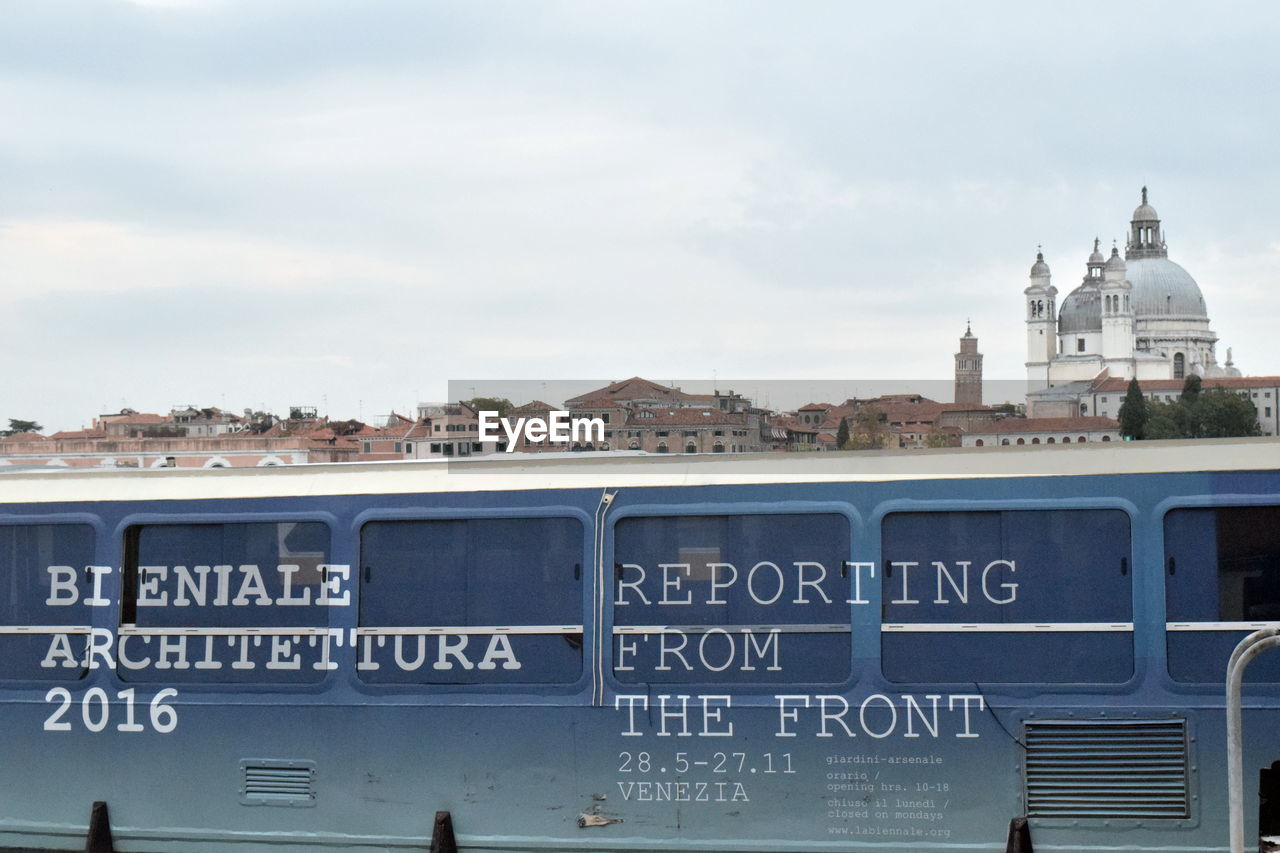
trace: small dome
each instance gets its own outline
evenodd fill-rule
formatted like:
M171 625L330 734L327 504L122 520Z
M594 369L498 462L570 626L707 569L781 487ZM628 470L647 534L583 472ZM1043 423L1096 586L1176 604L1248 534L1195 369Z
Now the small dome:
M1088 264L1092 265L1097 264L1102 264L1106 261L1099 248L1100 243L1099 239L1095 238L1093 251L1088 259Z
M1125 271L1126 267L1124 260L1120 256L1117 248L1113 247L1112 253L1104 268L1109 271Z
M1132 219L1135 222L1155 221L1159 219L1157 212L1148 202L1148 191L1145 185L1141 191L1141 204L1135 209Z
M1044 260L1042 252L1037 252L1036 261L1031 268L1030 273L1031 276L1046 276L1050 275L1050 268Z
M1149 204L1143 203L1136 208L1132 217L1132 221L1158 221L1159 217L1155 209Z
M1100 331L1102 326L1102 317L1100 292L1095 283L1085 283L1075 289L1063 301L1059 314L1058 329L1059 333L1074 333Z

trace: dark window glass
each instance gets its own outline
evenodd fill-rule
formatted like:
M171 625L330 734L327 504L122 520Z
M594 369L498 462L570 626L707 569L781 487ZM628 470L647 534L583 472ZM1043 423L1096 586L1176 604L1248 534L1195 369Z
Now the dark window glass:
M1187 508L1170 511L1164 518L1168 665L1172 678L1182 682L1223 683L1228 659L1236 644L1254 628L1242 624L1280 621L1280 506L1250 507ZM1273 652L1256 657L1245 671L1246 682L1280 682L1280 659Z
M350 567L329 564L329 528L320 522L254 522L250 523L141 525L126 530L118 673L123 680L191 683L262 682L304 683L318 681L332 668L337 641L327 631L332 609L352 604Z
M842 515L817 515L740 515L625 518L615 525L615 564L613 668L618 679L625 682L829 683L847 679L850 671L850 579L841 575L850 554L849 523Z
M381 521L365 524L361 536L360 622L365 634L359 638L357 667L364 681L382 683L551 683L576 681L582 673L584 529L578 520L566 518L507 518L495 519Z
M0 526L0 626L7 628L43 626L65 629L36 634L0 632L0 680L69 680L83 678L92 607L85 602L93 597L94 577L85 568L94 562L94 533L88 525L62 524Z
M882 665L887 678L903 682L1034 682L1093 683L1126 681L1133 671L1130 529L1127 514L1117 510L1021 511L895 513L886 517L883 525L882 604ZM1114 630L1060 630L1067 623L1119 626ZM963 629L965 625L983 626L983 630Z

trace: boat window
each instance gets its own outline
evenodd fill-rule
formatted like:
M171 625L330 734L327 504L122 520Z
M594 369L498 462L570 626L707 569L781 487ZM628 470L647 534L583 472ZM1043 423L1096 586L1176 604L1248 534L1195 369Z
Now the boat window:
M94 561L95 536L91 526L78 524L0 525L0 680L73 680L83 678L87 672L84 666L92 608L85 603L93 597L94 573L86 570ZM33 625L41 628L38 632L28 631Z
M615 525L612 664L615 677L627 683L831 683L848 679L851 665L849 579L845 565L850 556L849 519L837 514L743 514L707 516L629 517Z
M897 682L1110 683L1127 681L1134 670L1129 516L1118 510L1018 510L1014 511L893 513L885 517L882 530L882 664L885 677Z
M1280 621L1280 506L1178 508L1167 513L1164 519L1165 551L1164 569L1166 596L1168 666L1170 674L1178 682L1223 683L1229 657L1236 644L1250 631ZM1280 658L1273 652L1256 657L1245 671L1246 682L1280 682Z
M584 526L577 519L552 517L373 521L363 526L360 547L360 626L357 639L357 669L362 680L373 683L484 684L493 683L563 683L576 681L582 674L582 611L586 559Z
M321 680L334 667L337 645L329 626L333 609L352 605L350 566L329 564L330 534L325 523L304 521L135 525L126 531L117 670L123 681L181 683L307 683Z

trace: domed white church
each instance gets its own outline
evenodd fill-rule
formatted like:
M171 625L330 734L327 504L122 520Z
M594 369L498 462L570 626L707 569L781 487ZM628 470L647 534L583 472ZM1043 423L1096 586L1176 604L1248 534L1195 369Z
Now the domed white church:
M1215 348L1218 338L1210 327L1205 300L1194 278L1182 267L1169 259L1158 213L1148 202L1148 188L1142 187L1142 202L1134 211L1123 259L1113 246L1109 259L1102 254L1096 238L1082 282L1063 299L1060 310L1056 306L1057 289L1052 285L1049 266L1039 252L1030 272L1030 284L1025 290L1027 310L1028 358L1026 363L1031 390L1098 378L1181 379L1192 372L1206 377L1240 376L1228 357L1224 366L1217 363Z

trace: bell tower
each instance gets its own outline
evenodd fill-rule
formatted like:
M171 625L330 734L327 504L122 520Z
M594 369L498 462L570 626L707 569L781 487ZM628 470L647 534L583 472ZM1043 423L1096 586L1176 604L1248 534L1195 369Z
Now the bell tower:
M1030 284L1024 291L1025 314L1027 327L1027 366L1029 387L1032 391L1047 387L1049 383L1049 365L1056 353L1056 337L1057 315L1056 300L1057 290L1051 283L1050 268L1044 260L1042 251L1038 251L1035 262L1030 271Z
M971 333L971 324L967 323L966 332L960 339L960 351L955 354L955 379L954 402L977 406L982 406L982 354L977 350L978 339Z
M1134 322L1131 301L1132 285L1126 278L1126 265L1115 247L1104 267L1103 281L1100 287L1102 302L1102 355L1112 377L1133 378L1136 374L1134 360Z

